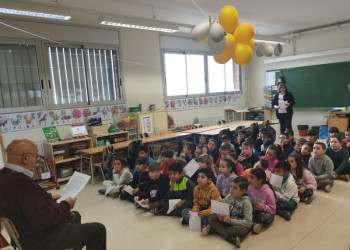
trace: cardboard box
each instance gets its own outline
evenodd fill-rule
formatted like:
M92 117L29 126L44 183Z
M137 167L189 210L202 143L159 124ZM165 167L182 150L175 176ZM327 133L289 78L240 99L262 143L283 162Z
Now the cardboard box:
M336 127L338 128L340 132L344 132L347 129L348 125L348 117L330 116L328 122L329 122L328 127Z
M100 126L87 126L88 135L90 136L95 135L104 134L108 133L108 125L106 124L104 124Z

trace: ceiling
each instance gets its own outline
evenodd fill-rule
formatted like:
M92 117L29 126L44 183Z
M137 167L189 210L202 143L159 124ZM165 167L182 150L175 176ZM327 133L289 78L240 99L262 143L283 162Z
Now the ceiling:
M238 11L240 17L239 22L248 22L254 25L257 34L272 36L289 34L297 31L350 20L350 0L335 0L331 1L327 0L257 0L182 0L25 0L21 0L26 3L45 5L69 9L73 18L65 22L96 26L99 15L104 14L119 16L125 16L160 20L191 26L207 21L208 17L199 10L201 9L206 13L211 15L213 19L217 19L220 9L226 5L233 5Z

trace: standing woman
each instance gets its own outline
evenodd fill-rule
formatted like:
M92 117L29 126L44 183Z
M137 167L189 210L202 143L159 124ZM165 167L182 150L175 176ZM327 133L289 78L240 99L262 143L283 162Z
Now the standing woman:
M287 88L285 82L284 77L279 77L278 80L279 85L278 89L278 93L274 96L273 104L275 109L276 109L276 115L279 120L280 124L280 133L284 133L286 129L292 129L292 122L293 110L292 106L295 105L295 102L293 94L287 91ZM283 100L284 102L284 106L286 107L283 107Z

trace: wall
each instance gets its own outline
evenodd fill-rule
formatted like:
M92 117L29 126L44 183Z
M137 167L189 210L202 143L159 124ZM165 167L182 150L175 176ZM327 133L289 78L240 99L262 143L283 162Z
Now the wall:
M322 64L346 61L350 61L350 53L343 54L317 57L274 63L265 64L263 60L267 59L276 58L274 57L269 58L263 57L259 58L255 56L249 64L249 94L247 102L250 102L250 106L258 106L263 104L263 94L262 89L265 84L265 73L267 70L297 67L311 65ZM350 40L350 27L344 27L327 30L316 31L296 36L295 41L295 54L293 54L293 48L292 44L283 45L284 49L282 57L287 56L299 55L304 54L345 48L349 48ZM297 125L303 124L314 125L319 125L322 121L324 116L328 114L328 110L294 110L293 123L293 130L297 131Z

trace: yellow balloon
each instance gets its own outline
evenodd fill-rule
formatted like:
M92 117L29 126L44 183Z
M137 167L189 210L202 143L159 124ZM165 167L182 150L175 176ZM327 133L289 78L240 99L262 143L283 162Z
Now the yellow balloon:
M253 53L252 48L248 45L240 43L237 43L236 45L236 49L234 54L233 57L234 62L238 64L239 65L243 65L248 63L251 59L253 55Z
M208 45L208 38L207 38L203 40L203 43L207 45Z
M243 43L244 42L249 42L249 40L253 39L255 33L253 25L252 25L249 23L242 23L238 25L233 34L235 37L237 42Z
M222 54L214 54L213 56L215 61L219 64L224 64L228 62L231 58L231 55L224 52L220 53Z
M225 6L220 10L219 15L219 22L225 31L232 34L238 25L238 21L239 17L238 11L232 6Z
M225 52L227 54L231 55L231 57L232 57L235 51L236 47L236 41L235 37L231 34L227 33L226 36L226 43L225 48L223 52Z
M253 49L254 49L255 43L254 39L250 39L248 42L243 42L243 44L245 44L249 46Z

